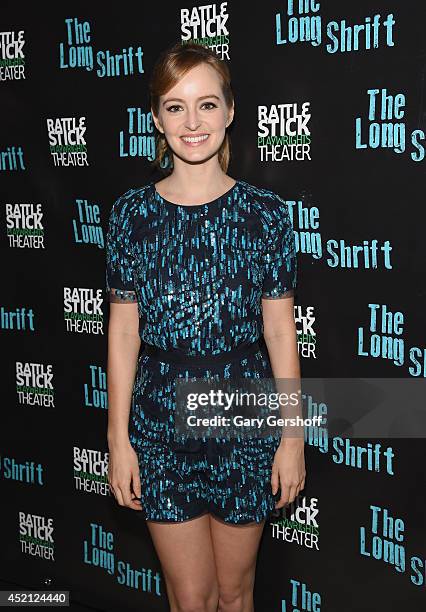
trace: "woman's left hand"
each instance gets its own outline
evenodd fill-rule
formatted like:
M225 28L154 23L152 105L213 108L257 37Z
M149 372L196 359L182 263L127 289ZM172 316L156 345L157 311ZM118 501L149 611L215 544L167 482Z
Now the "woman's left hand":
M280 444L275 454L272 469L271 482L273 495L277 493L279 485L281 489L281 497L274 507L277 509L283 507L285 504L293 502L305 485L305 479L306 475L304 453L304 439L284 439Z

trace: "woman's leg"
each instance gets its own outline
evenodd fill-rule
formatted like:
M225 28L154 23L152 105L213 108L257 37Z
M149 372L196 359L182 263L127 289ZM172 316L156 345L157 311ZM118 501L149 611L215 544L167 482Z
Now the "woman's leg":
M209 514L205 514L199 517L178 523L166 523L147 521L147 525L160 561L165 579L171 612L217 612L218 600L218 589L211 535Z
M257 554L260 541L265 522L248 524L239 526L226 523L215 517L210 515L210 522L219 591L219 603L218 612L254 612L253 593Z

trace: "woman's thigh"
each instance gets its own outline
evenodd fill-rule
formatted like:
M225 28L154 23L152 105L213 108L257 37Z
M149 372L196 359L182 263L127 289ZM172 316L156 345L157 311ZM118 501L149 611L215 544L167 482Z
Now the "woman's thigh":
M201 602L211 603L213 609L218 596L218 591L215 562L210 527L209 513L198 517L177 523L162 523L148 520L147 525L160 561L167 584L169 598L172 605L177 599L180 604L189 608Z
M236 597L244 595L243 591L252 591L254 583L257 554L265 522L236 525L227 524L214 516L210 516L211 534L216 566L216 572L221 599L232 600Z

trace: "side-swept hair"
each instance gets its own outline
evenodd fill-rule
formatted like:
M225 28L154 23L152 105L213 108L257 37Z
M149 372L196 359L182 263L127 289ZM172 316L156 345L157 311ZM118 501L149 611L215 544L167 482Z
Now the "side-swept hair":
M179 81L188 71L204 62L213 67L219 73L223 95L229 110L234 102L234 98L231 86L231 78L228 66L216 53L207 47L194 43L183 44L179 42L161 53L154 65L149 84L149 90L152 110L158 117L160 96L165 94L176 85ZM156 141L156 157L152 164L161 169L165 169L171 172L173 168L173 157L164 134L157 130ZM229 165L231 153L231 145L228 132L226 132L224 140L218 152L218 159L222 170L226 173Z

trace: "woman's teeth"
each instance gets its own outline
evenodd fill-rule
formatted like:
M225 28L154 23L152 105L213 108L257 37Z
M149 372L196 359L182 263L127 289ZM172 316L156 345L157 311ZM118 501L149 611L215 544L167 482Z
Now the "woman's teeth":
M187 143L198 143L203 141L207 139L209 135L208 134L206 135L195 137L182 137L182 140Z

